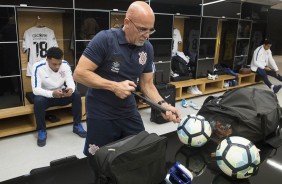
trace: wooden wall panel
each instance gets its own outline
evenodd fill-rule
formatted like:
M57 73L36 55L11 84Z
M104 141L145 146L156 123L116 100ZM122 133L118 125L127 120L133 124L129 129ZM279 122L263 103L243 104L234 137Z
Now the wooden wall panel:
M111 25L111 27L119 27L124 24L125 13L124 15L118 14L112 14L110 23Z
M18 14L17 20L18 18L18 31L20 46L20 55L22 70L23 85L24 91L24 95L28 92L32 91L30 79L31 78L26 76L26 69L28 60L27 55L26 53L23 53L22 48L22 44L24 32L28 29L39 24L39 25L43 25L53 30L59 47L63 50L64 50L64 43L63 37L64 39L63 30L62 13L60 12L45 12L25 11L18 11L17 16ZM38 15L40 18L40 20L37 19Z
M53 30L55 34L58 44L61 49L64 49L63 40L63 30L62 17L62 13L58 12L37 12L19 11L18 14L18 31L20 46L20 55L22 67L22 70L26 70L27 62L27 54L22 52L22 45L23 35L26 30L34 26L38 23L38 24L43 25ZM39 22L37 19L38 15L40 18Z

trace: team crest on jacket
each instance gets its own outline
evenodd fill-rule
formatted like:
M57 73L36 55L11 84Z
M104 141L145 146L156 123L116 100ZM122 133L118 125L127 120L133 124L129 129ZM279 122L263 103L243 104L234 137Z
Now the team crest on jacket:
M62 78L66 77L65 76L65 71L60 71L59 73Z
M144 65L146 63L147 59L147 53L143 51L141 52L139 52L139 64Z

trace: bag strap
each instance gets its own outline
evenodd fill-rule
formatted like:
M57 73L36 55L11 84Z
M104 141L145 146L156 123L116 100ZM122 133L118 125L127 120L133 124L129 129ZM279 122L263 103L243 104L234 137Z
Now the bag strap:
M213 96L209 96L204 100L203 105L212 100L216 98Z
M233 91L240 89L238 88L239 89L234 89L225 91L224 94L221 95L217 97L211 96L209 96L204 100L203 105L212 100L216 98L221 99L223 98Z

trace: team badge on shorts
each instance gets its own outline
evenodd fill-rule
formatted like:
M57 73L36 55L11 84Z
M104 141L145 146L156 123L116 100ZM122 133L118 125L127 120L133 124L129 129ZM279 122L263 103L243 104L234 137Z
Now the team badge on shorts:
M144 65L146 63L147 59L147 53L143 51L139 53L139 64Z

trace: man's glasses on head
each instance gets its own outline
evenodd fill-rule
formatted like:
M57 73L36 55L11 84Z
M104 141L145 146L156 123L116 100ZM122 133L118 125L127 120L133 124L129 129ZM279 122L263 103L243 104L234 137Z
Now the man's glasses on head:
M153 28L150 29L137 27L133 21L132 23L132 20L128 19L130 18L127 18L134 26L136 28L140 34L144 34L149 33L149 35L151 35L157 31Z

